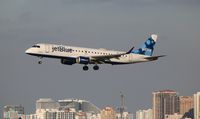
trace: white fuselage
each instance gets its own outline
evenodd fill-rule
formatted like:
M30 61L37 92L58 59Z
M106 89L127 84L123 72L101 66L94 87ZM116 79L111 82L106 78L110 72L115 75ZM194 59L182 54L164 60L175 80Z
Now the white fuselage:
M151 60L146 59L144 58L149 56L137 54L132 53L128 54L125 54L127 52L109 50L103 49L96 49L79 47L69 46L64 45L48 44L35 44L37 45L26 50L26 53L32 55L40 57L46 57L63 59L68 58L79 58L80 56L87 57L91 57L91 59L95 56L106 56L111 55L122 54L124 53L124 55L119 56L121 57L116 57L107 59L106 63L113 64L129 64L133 63L146 62ZM91 64L95 64L95 62L91 62ZM96 63L99 64L104 64L102 63Z

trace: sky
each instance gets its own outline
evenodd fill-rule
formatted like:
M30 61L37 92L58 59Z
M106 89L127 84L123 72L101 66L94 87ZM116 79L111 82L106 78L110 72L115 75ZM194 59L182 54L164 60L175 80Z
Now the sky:
M200 55L199 51L200 37L200 0L110 0L15 0L1 0L0 3L0 95L0 106L1 112L4 105L22 104L25 108L26 114L35 113L35 103L38 98L51 98L55 100L70 98L76 98L88 100L101 108L108 106L116 108L120 105L120 91L125 95L125 104L128 112L135 113L136 110L152 108L152 92L165 89L171 89L177 91L179 95L186 96L191 96L199 90L200 83L199 78L200 65L199 61ZM155 50L154 55L168 55L156 61L152 62L129 65L111 66L113 65L100 65L100 70L96 71L90 70L86 72L82 70L82 65L74 65L72 66L62 65L58 59L48 59L44 58L42 65L37 64L38 58L25 54L26 49L37 43L51 43L94 48L106 48L106 49L127 51L133 46L137 48L153 33L158 34L158 39Z

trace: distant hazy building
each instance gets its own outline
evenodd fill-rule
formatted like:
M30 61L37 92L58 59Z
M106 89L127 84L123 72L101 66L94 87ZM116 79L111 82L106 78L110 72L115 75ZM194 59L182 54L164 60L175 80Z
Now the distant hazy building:
M29 115L24 115L20 118L23 119L40 119L36 117L38 116L35 114L31 114Z
M73 109L69 109L67 110L63 110L57 111L56 119L75 119L75 110Z
M133 114L131 114L127 112L123 112L122 117L123 118L121 118L121 114L119 113L116 114L116 119L129 119L133 119Z
M179 112L182 116L183 114L183 117L188 117L192 118L194 114L193 113L194 104L193 103L194 101L192 96L179 96L179 106L180 104L179 108Z
M86 113L86 115L87 119L101 119L100 114L98 114Z
M73 108L78 112L82 112L91 113L98 114L100 113L100 109L96 106L88 101L84 100L74 99L67 99L63 100L58 100L59 104L61 109L69 108Z
M5 119L17 119L21 117L24 113L24 107L23 107L20 105L6 105L8 106L4 106L3 117Z
M194 119L200 119L200 92L196 92L198 93L194 94Z
M36 113L37 117L37 119L75 119L76 114L75 109L60 110L56 109L49 109L51 110L47 109L42 109L40 110Z
M57 113L58 109L37 109L36 113L37 117L37 119L56 119L56 111Z
M153 119L164 119L166 114L170 115L176 113L180 112L179 111L179 100L176 92L172 90L161 90L163 91L159 91L153 92Z
M59 105L58 103L50 98L40 98L40 99L36 101L36 114L38 119L56 119L56 114L57 114L56 112L58 111Z
M112 109L114 108L108 107L107 107L101 111L101 119L116 119L116 112Z
M152 109L147 109L149 110L140 110L136 112L136 119L153 119L153 114Z
M87 116L85 112L77 112L75 118L76 119L87 119Z
M59 108L59 104L55 101L50 98L40 98L40 99L36 101L36 110L45 109L58 109Z

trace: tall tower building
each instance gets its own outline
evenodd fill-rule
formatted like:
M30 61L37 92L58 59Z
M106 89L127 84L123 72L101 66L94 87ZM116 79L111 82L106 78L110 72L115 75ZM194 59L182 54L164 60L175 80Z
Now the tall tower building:
M112 109L114 108L108 107L107 107L101 111L101 119L116 119L116 112Z
M176 92L172 90L163 90L159 91L153 92L153 119L163 119L165 118L165 114L173 114L179 112L179 100Z
M180 110L179 113L182 115L184 115L193 109L193 97L191 96L180 96L179 98L180 104L180 108L179 106Z
M194 119L200 119L200 92L196 92L198 93L194 94Z

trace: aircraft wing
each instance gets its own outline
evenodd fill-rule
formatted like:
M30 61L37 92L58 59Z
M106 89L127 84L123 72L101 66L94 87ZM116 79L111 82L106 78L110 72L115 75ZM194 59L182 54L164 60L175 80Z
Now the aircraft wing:
M101 55L95 56L91 56L92 59L97 60L106 60L112 58L118 58L123 55L125 55L131 53L131 52L134 48L133 46L128 52L116 54L108 55Z
M118 58L122 55L125 55L127 53L121 53L121 54L107 55L91 56L92 57L90 57L93 62L100 64L104 64L106 60L107 61L108 61L112 58Z
M121 56L121 55L125 55L127 53L120 53L122 54L118 54L108 55L101 55L95 56L91 56L92 59L104 59L117 58Z
M161 55L157 56L146 57L143 59L152 60L156 60L160 57L165 57L167 55Z

